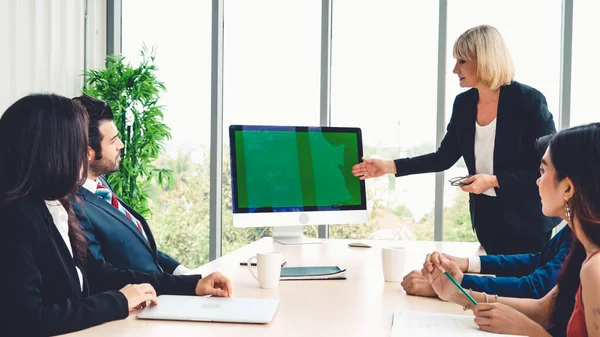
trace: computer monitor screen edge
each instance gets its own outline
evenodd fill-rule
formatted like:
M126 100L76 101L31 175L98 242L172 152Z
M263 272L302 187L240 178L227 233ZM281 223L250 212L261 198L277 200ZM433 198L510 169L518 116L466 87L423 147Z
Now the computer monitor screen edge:
M303 225L340 224L358 224L367 222L365 183L351 174L351 167L360 161L363 155L361 132L359 128L333 127L234 125L229 127L231 164L233 221L234 227L261 227L274 226L273 237L277 242L290 244L320 242L316 240L305 240L301 230Z

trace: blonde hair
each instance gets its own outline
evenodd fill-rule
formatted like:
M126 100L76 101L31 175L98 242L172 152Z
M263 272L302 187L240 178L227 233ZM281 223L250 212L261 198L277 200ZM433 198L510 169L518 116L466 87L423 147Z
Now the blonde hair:
M502 37L496 28L488 25L482 25L469 29L459 36L454 45L453 50L453 55L455 59L472 60L475 56L477 59L477 75L482 83L495 90L504 85L510 84L514 78L514 67L512 59Z

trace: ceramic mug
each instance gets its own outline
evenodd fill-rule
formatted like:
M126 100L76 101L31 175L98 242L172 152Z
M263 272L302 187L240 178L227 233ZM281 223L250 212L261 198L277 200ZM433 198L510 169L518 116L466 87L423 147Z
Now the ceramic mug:
M268 253L258 253L256 256L250 257L247 263L251 274L259 283L261 288L266 289L273 289L278 287L281 273L282 254L279 252L272 252ZM257 274L254 273L254 270L251 264L254 259L258 260L256 261Z

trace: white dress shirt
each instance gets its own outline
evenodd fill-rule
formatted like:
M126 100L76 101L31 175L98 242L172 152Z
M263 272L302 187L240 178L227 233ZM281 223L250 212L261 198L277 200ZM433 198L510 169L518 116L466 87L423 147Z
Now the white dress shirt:
M53 221L61 236L64 242L72 257L73 257L73 254L69 236L68 233L69 228L68 221L68 214L62 204L57 200L45 200L46 207L47 207L52 217ZM75 266L80 286L80 290L83 291L83 276L80 269L76 266Z
M493 169L494 165L493 157L494 153L495 143L496 125L497 117L492 122L485 126L481 126L476 122L475 140L474 144L475 166L475 170L477 174L486 174L493 175L494 173ZM496 197L496 194L494 188L490 188L481 193L489 196Z
M472 273L480 273L481 271L481 260L479 256L475 256L473 257L469 257L468 260L468 268L467 272Z
M84 189L85 188L92 193L95 194L97 189L98 184L101 183L99 180L92 180L88 178L83 185ZM173 272L173 275L185 275L191 272L190 271L187 267L181 264L177 266ZM148 238L147 237L147 236L142 226L142 230L144 237ZM133 213L131 216L134 217ZM138 220L139 221L140 220L136 218L136 220ZM140 223L141 225L141 220Z

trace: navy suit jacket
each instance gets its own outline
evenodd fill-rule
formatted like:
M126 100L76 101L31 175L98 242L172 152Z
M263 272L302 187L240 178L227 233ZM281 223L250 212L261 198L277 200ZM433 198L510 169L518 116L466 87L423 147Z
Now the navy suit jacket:
M536 147L536 138L556 132L552 114L548 110L545 96L533 88L514 81L509 85L501 86L498 105L494 151L493 156L493 171L497 178L499 185L495 191L507 220L507 225L511 227L514 233L523 233L523 237L536 237L548 232L561 221L557 218L547 218L542 213L541 202L536 181L539 176L539 169L541 157L540 152ZM478 90L473 88L458 95L455 100L452 115L447 128L447 132L436 152L412 158L396 159L397 176L430 172L438 172L450 169L462 156L470 174L476 174L474 148L477 105L479 99ZM470 203L471 219L475 206L470 193Z
M114 268L102 260L97 260L88 254L87 261L82 264L75 261L60 234L43 200L26 197L4 203L0 207L0 264L4 271L0 281L2 296L0 303L0 335L5 337L14 336L45 336L62 334L83 329L110 321L125 318L129 314L127 298L118 290L129 284L150 283L158 294L193 295L200 275L176 276L163 273L149 274ZM76 270L76 265L81 270L83 278L83 291Z
M465 274L461 283L463 287L477 291L481 291L491 294L496 294L503 296L525 298L541 298L545 295L556 285L558 273L572 246L572 232L568 224L548 242L543 252L532 254L501 255L493 256L481 256L481 274L493 274L497 276L481 276Z
M85 232L88 239L88 250L96 259L103 259L115 267L149 273L160 272L171 274L180 263L163 252L158 251L152 232L146 220L139 214L120 199L119 202L136 218L140 221L148 239L147 241L136 226L122 213L106 201L82 186L77 193L78 201L73 200L72 204L76 215ZM104 186L111 187L104 179L100 178Z

